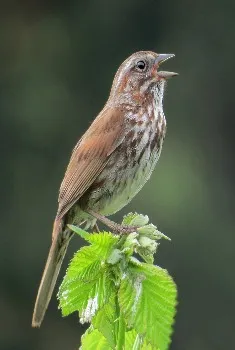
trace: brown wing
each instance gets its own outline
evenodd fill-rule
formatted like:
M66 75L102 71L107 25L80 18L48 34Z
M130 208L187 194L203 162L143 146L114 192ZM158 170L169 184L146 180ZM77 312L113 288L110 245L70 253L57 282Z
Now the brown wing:
M62 218L74 204L84 193L91 185L100 173L107 163L110 155L122 141L124 137L125 126L124 125L124 113L119 109L105 108L94 121L75 147L72 154L70 161L60 188L59 197L58 201L59 205L57 214L57 218Z

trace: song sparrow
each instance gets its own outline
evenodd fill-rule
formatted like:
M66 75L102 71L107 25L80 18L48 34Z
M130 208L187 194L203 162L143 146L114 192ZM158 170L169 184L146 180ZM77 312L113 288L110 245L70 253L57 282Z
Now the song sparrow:
M171 54L159 54L148 51L140 51L132 55L122 63L115 76L109 98L103 109L74 148L69 164L59 191L58 208L54 223L51 247L37 296L32 323L32 327L39 327L42 321L53 291L56 281L69 241L73 234L67 226L68 223L77 225L86 224L86 228L93 228L97 219L103 222L116 231L126 232L130 229L114 223L106 217L122 209L138 192L149 178L155 166L160 155L166 130L166 122L163 110L163 98L166 80L178 73L158 71L159 65L175 55Z

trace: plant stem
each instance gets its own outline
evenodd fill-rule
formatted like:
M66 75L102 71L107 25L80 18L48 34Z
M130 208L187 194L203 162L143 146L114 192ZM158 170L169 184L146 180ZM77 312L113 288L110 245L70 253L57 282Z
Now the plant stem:
M141 347L143 341L142 337L138 334L137 335L135 341L133 345L133 350L139 350Z
M118 298L117 296L116 301L117 315L119 316L118 321L118 326L117 335L116 350L121 350L125 349L125 323L124 318L119 306L118 302Z
M116 349L119 350L123 350L125 347L125 324L124 319L122 313L120 313L119 318L118 336L117 339L117 345Z

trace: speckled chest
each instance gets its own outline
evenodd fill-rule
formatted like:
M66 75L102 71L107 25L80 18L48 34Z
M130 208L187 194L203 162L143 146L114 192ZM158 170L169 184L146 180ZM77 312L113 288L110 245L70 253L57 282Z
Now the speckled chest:
M166 129L166 120L162 108L157 108L155 104L149 104L148 107L144 106L139 109L137 113L131 113L127 114L126 127L127 132L122 142L111 156L105 168L95 181L89 194L89 204L95 210L104 215L111 215L123 208L140 190L149 178L159 158L161 151Z

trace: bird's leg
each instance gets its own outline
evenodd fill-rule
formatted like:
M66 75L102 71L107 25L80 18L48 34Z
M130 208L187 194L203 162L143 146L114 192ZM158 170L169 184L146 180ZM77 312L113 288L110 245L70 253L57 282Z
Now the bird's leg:
M97 233L101 231L100 230L97 223L96 222L94 227Z
M94 210L87 209L86 212L91 215L104 224L116 233L129 233L134 232L136 231L138 227L136 226L129 226L121 225L116 223L104 216L100 214L93 211Z

